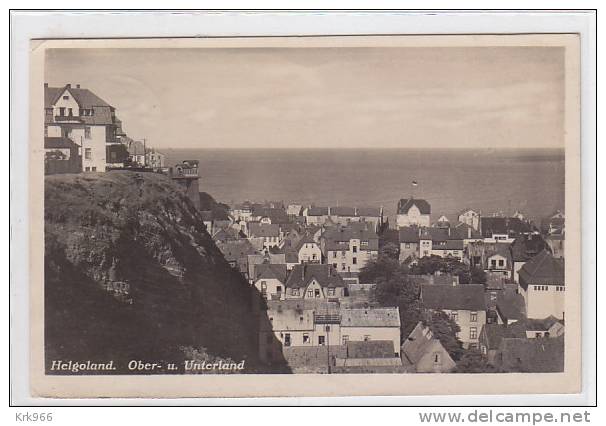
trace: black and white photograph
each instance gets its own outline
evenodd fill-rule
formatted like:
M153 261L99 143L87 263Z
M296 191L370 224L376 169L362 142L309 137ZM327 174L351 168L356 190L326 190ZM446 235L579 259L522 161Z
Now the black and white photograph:
M47 378L69 376L204 376L313 377L374 377L400 381L432 379L445 382L475 375L497 389L509 379L523 386L515 373L534 374L554 381L564 373L578 376L580 308L578 177L578 136L569 130L579 101L574 86L578 73L578 40L575 35L536 38L394 37L226 39L208 43L143 43L56 41L44 47L43 74L32 109L39 117L40 159L43 254L40 324L42 374Z

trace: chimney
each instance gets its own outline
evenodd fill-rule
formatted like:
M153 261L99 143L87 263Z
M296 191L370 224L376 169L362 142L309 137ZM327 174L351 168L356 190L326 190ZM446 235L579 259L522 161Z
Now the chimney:
M81 85L80 87L80 84L76 84L76 88L79 89L80 89Z
M69 89L71 88L71 84L67 83L69 84L66 84L66 88Z
M48 88L49 87L48 83L45 82L44 85L45 88Z

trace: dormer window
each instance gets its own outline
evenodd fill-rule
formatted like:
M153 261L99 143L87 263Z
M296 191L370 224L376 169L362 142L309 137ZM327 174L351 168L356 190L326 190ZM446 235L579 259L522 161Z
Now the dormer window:
M69 96L68 95L64 95L63 98L65 100L69 100Z

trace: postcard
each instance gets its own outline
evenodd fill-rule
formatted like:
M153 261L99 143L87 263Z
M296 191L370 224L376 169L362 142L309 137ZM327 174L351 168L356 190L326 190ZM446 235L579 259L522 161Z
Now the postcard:
M463 35L153 39L38 40L31 42L30 126L31 391L33 396L76 398L123 397L161 398L204 397L432 395L550 393L576 393L581 387L580 158L579 38L573 34Z

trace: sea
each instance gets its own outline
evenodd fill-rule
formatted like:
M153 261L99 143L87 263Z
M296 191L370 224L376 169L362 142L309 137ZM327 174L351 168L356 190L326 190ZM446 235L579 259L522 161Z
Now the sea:
M319 206L381 206L393 224L399 199L411 197L426 199L431 205L433 222L443 215L456 222L457 212L465 208L473 208L485 215L521 212L529 219L536 220L564 207L565 181L564 150L550 149L343 149L165 149L165 154L168 167L184 160L199 160L200 190L209 193L218 201L231 205L248 200L260 202L268 200Z

